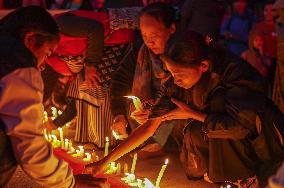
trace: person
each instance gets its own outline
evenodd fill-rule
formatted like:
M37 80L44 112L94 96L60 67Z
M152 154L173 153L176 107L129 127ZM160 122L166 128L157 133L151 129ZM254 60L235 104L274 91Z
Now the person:
M126 9L111 9L107 11L99 11L101 12L79 10L65 13L58 15L56 19L61 29L61 40L58 47L51 57L47 59L48 64L53 67L56 71L63 75L73 75L77 78L71 83L67 93L69 100L66 108L62 115L53 121L51 120L46 123L46 127L51 130L61 126L70 121L77 115L76 131L74 141L85 144L88 146L102 148L105 144L105 137L110 137L110 145L116 143L111 135L110 127L112 123L112 115L110 109L110 93L109 86L112 75L124 61L132 61L136 58L132 50L135 39L133 29L137 28L138 8L129 8L128 11L122 12ZM127 14L128 18L134 18L127 21L122 18ZM120 15L119 19L114 15Z
M249 32L254 24L255 23L255 19L253 14L251 10L247 7L247 0L234 0L233 3L233 13L223 21L223 23L221 27L221 36L223 36L224 40L225 46L228 50L238 56L241 56L241 53L247 49Z
M56 47L59 41L59 29L56 23L52 17L47 11L40 7L30 6L13 11L0 20L0 26L1 30L0 37L1 44L0 71L0 85L1 89L0 102L1 136L0 161L0 186L4 187L12 176L15 169L15 165L19 164L25 173L38 183L47 187L59 187L92 186L97 185L95 179L90 176L85 176L81 175L74 178L72 171L64 160L56 158L53 154L51 145L45 141L42 133L43 111L42 99L43 95L43 83L41 78L40 71L44 69L46 58L52 54Z
M277 40L276 27L273 20L273 15L272 11L273 3L271 2L267 2L264 7L263 13L264 17L264 20L255 24L252 28L252 31L254 31L262 33L264 38L264 53L267 57L275 59L277 56Z
M266 78L268 82L270 80L268 80L270 73L271 75L272 59L265 55L264 52L264 37L262 34L262 33L255 31L251 31L249 37L249 49L243 52L241 56L241 57L249 63L265 78Z
M169 84L164 95L171 98L172 104L167 113L158 117L149 119L146 123L140 126L123 142L107 156L98 162L87 166L86 173L96 173L104 168L108 163L117 159L138 146L151 136L163 121L169 121L184 120L186 125L184 132L183 145L181 155L183 166L189 179L201 179L205 176L212 182L237 184L241 187L246 186L257 186L256 170L259 165L266 162L270 163L283 160L283 145L280 138L284 132L282 124L284 119L283 115L275 105L265 95L263 82L261 76L248 64L237 57L221 50L216 50L207 46L203 37L193 31L189 31L179 39L170 44L165 54L161 58L165 63L173 78L175 85Z
M140 14L140 28L142 37L144 43L140 49L138 54L137 63L130 62L127 64L122 64L119 70L113 76L111 87L111 103L112 113L114 117L114 121L112 129L120 135L128 135L127 131L133 129L137 126L143 124L148 118L152 107L159 95L160 86L169 78L169 74L166 70L164 65L159 58L160 54L164 53L165 45L170 38L176 31L176 25L175 12L173 8L165 3L153 3L143 8ZM169 128L174 126L164 124L149 141L138 153L139 158L147 158L166 154L163 148L170 134ZM136 110L133 108L128 106L127 100L124 96L129 95L129 93L140 98L145 108L141 110ZM157 109L153 109L153 111L159 111L158 107ZM130 112L130 118L128 115Z

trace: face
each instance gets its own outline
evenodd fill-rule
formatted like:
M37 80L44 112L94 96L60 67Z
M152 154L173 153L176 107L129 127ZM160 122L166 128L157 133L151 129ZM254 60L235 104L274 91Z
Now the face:
M266 21L273 21L273 17L272 10L273 5L271 4L267 4L264 9L264 16Z
M187 68L182 67L174 66L171 65L166 62L166 66L167 68L170 72L174 79L175 84L183 88L188 89L192 88L201 78L201 77L205 71L203 69L201 65L199 67L191 68L187 67Z
M243 1L237 1L233 3L234 10L236 10L239 14L243 14L245 11L247 6L247 2Z
M254 47L254 48L258 49L262 49L263 47L264 42L262 37L260 36L255 36L254 39L253 43Z
M38 63L37 66L37 68L41 71L43 71L45 67L45 63L48 56L49 56L53 53L57 46L58 42L57 40L49 41L44 42L42 46L38 48L36 45L35 37L31 36L30 41L27 43L25 43L27 48L31 51L36 58Z
M143 15L140 19L140 26L141 32L145 45L155 54L163 54L167 42L169 38L175 31L175 27L174 23L170 28L168 28L160 21L148 15Z

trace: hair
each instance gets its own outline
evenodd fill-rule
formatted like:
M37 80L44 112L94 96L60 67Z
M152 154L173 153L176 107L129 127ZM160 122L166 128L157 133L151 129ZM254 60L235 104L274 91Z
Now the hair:
M175 9L169 5L165 3L159 2L155 3L152 3L149 5L143 8L140 13L140 18L145 15L151 16L152 17L161 22L168 28L174 23L176 22L176 20Z
M166 62L171 65L183 67L196 67L200 65L202 61L208 58L208 48L209 48L205 41L205 38L200 34L196 32L192 31L187 31L187 32L175 38L169 42L164 54L166 58L167 57L171 59L171 61Z
M22 8L18 9L10 13L0 20L0 29L2 34L6 34L21 40L22 42L27 32L34 32L36 38L37 44L36 42L36 47L40 47L45 41L59 40L59 28L52 16L48 13L45 9L38 6L29 6Z

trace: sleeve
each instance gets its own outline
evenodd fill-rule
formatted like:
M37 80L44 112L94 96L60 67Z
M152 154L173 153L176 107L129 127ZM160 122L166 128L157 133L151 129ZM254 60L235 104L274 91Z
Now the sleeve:
M74 118L77 114L76 106L75 101L76 100L70 99L67 104L66 108L60 116L59 116L53 121L56 126L61 127L63 126Z
M42 99L43 91L43 83L39 71L34 68L24 68L22 69L18 69L2 78L0 82L1 91L0 102L0 115L6 126L7 135L9 136L13 147L14 154L18 163L26 173L30 176L37 182L47 187L56 187L60 188L65 187L74 187L75 181L72 172L67 163L62 160L57 159L53 154L52 146L44 140L42 133L43 111Z
M250 131L254 131L256 126L256 122L257 112L264 111L265 105L265 95L263 83L259 75L247 65L245 65L244 69L238 69L233 70L233 67L229 68L227 71L228 76L223 76L223 83L212 91L208 101L207 117L204 123L205 129L208 134L212 133L212 134L227 134L228 138L244 138Z
M78 37L87 37L88 44L87 45L86 57L85 62L86 60L87 65L94 65L101 60L102 54L103 54L104 42L104 28L102 24L95 20L81 17L75 15L71 13L66 13L56 19L57 22L60 27L61 31L64 35Z

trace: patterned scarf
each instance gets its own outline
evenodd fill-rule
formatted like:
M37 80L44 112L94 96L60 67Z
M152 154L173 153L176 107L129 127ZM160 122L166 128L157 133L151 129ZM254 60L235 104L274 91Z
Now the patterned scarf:
M134 78L132 90L132 95L138 96L141 99L142 103L148 103L149 101L153 101L153 99L159 98L158 93L160 86L164 83L170 78L170 74L166 71L165 67L160 59L156 56L144 45L143 45L140 50L138 56L136 68Z

